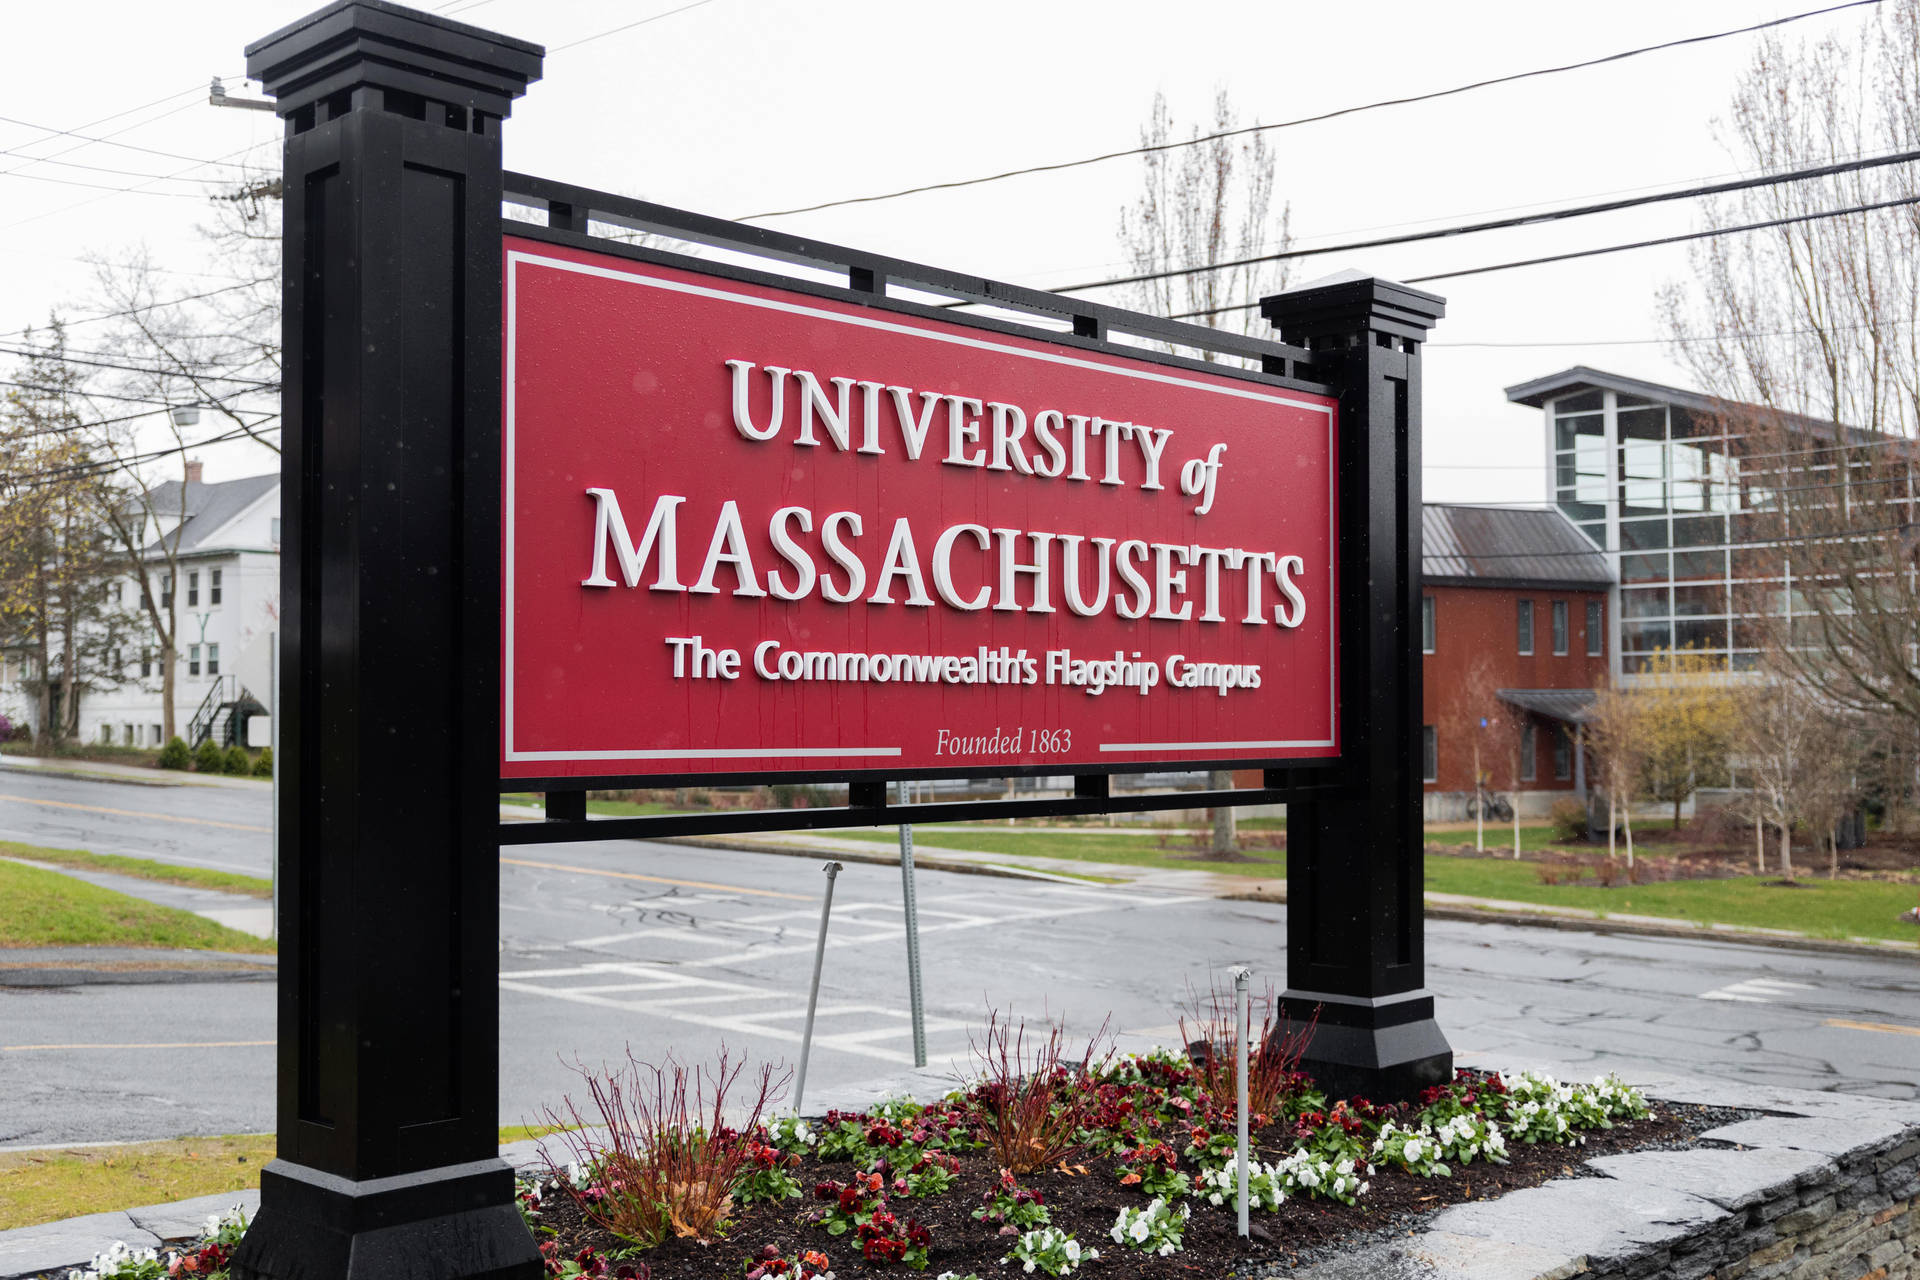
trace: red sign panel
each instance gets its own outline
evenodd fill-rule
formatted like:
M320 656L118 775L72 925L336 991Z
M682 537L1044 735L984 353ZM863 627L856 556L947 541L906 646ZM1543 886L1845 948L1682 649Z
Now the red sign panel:
M505 246L503 777L1102 767L1336 756L1335 402L1323 397L510 237Z

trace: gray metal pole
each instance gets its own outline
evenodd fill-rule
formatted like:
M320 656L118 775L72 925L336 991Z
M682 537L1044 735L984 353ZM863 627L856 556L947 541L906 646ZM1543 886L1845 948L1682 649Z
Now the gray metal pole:
M1249 1174L1249 1134L1248 1042L1250 1031L1250 969L1244 966L1234 969L1236 1020L1237 1136L1238 1232L1243 1239L1249 1236L1248 1178Z
M836 861L827 861L822 868L827 877L810 989L794 1098L794 1110L797 1115L802 1107L821 975L835 879L844 866Z
M911 1019L912 1036L915 1067L925 1067L927 1062L921 975L912 827L909 823L899 825L899 836ZM898 785L901 804L908 802L908 783L903 779Z

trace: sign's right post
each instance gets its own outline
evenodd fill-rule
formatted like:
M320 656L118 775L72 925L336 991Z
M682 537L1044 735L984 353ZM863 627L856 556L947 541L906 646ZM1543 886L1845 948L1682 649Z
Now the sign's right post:
M1338 466L1341 765L1337 786L1304 793L1288 806L1288 987L1281 1001L1282 1028L1318 1019L1301 1064L1331 1095L1399 1100L1452 1078L1452 1051L1434 1019L1434 1000L1424 986L1423 845L1421 756L1422 692L1418 623L1421 587L1421 345L1445 309L1442 298L1385 280L1353 277L1264 298L1260 309L1285 341L1313 350L1315 376L1339 388Z

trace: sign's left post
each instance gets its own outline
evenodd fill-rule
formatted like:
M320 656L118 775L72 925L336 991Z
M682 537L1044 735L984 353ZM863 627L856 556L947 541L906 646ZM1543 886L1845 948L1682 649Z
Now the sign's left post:
M540 1259L512 1204L512 1172L498 1157L498 768L502 121L543 64L540 47L378 0L341 0L249 46L248 75L264 83L285 123L284 323L280 869L282 878L278 1029L277 1158L262 1171L262 1208L234 1262L235 1277L537 1277Z

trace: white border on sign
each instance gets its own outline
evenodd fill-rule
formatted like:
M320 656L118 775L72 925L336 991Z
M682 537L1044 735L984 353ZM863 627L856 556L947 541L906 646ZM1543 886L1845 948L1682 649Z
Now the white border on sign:
M514 749L514 568L517 329L517 269L521 263L915 337L1046 362L1319 412L1326 417L1329 453L1329 584L1333 581L1337 548L1337 498L1333 407L1242 386L1230 386L1053 351L1038 351L983 337L944 331L871 315L851 315L824 308L648 275L636 264L630 270L587 264L518 249L507 250L505 314L505 534L503 584L506 618L503 660L503 736L506 761L717 760L728 759L785 760L894 758L904 754L900 747L656 749L573 751L523 751ZM1214 752L1332 747L1333 736L1318 740L1266 741L1212 741L1098 744L1102 753ZM1338 674L1336 659L1338 614L1329 619L1329 730L1337 720Z

